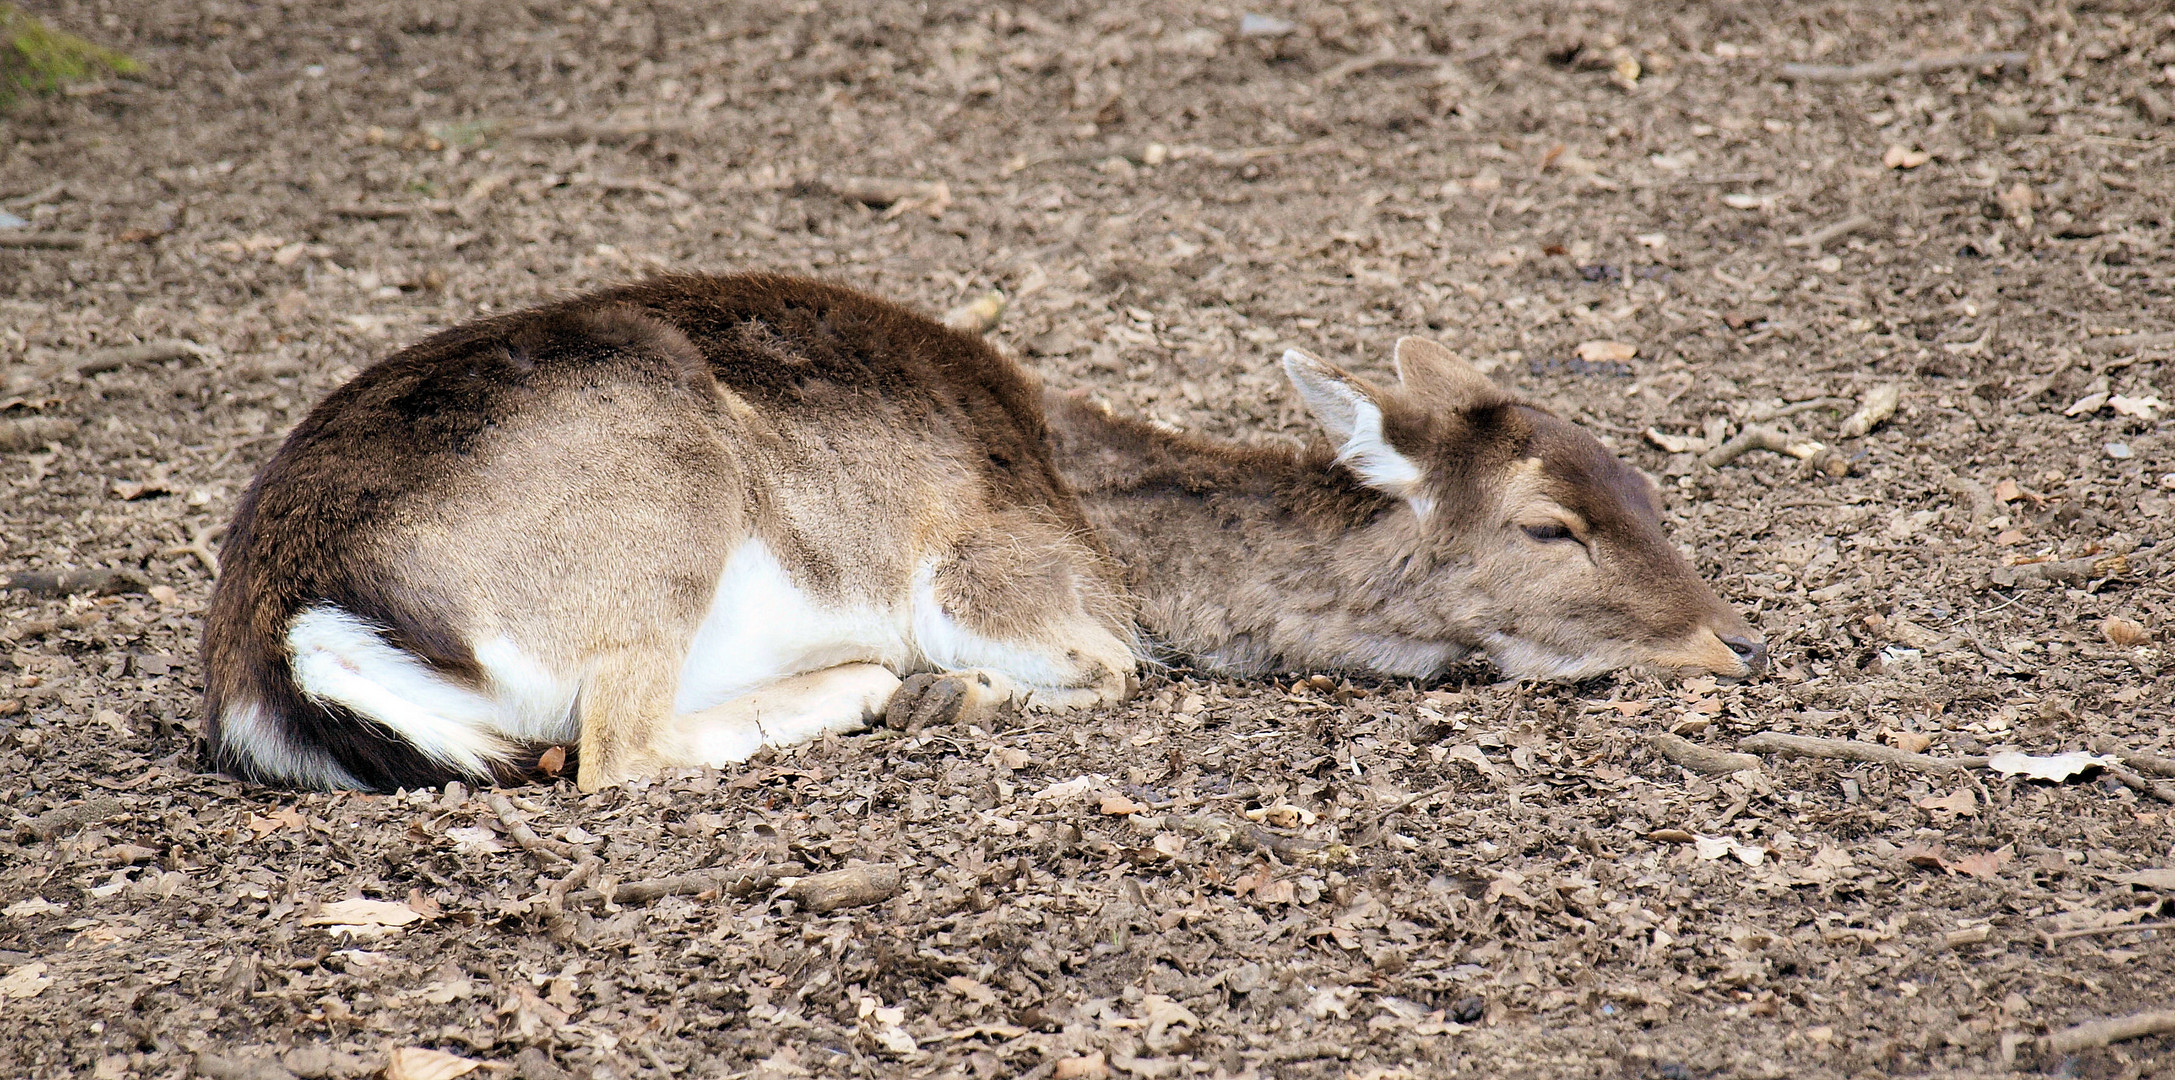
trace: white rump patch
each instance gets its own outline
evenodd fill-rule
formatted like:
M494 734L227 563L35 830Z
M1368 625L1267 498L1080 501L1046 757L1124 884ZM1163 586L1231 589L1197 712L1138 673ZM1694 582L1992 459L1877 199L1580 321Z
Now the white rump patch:
M322 606L303 611L291 624L288 635L297 686L312 699L335 703L386 727L431 759L478 778L491 775L491 765L511 757L515 741L562 741L574 738L573 685L557 679L502 638L485 643L477 657L492 679L495 696L454 684L412 655L388 643L377 628L337 608Z

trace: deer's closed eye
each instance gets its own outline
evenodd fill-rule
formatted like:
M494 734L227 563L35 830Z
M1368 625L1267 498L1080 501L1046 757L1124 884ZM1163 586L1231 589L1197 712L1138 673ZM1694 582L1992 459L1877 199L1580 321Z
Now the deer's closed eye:
M1550 523L1546 524L1532 524L1523 526L1524 532L1534 540L1545 543L1560 542L1580 542L1567 526L1560 523Z

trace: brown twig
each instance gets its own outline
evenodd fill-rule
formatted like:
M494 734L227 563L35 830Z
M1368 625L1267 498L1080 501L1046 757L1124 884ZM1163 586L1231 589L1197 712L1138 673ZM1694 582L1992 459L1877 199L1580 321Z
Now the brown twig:
M2125 932L2175 929L2175 919L2110 926L2075 929L2063 931L2042 932L2041 936L2047 945L2051 945L2058 942L2088 937L2112 935Z
M216 523L192 529L187 543L161 550L161 557L171 557L183 554L192 555L204 566L209 576L215 580L219 577L221 571L219 558L210 545L212 538L224 532L226 525Z
M2175 803L2175 786L2157 783L2126 769L2115 767L2109 767L2104 770L2119 782L2139 793L2168 803Z
M33 416L0 420L0 452L28 449L62 441L72 436L80 427L75 420Z
M1963 769L1984 767L1988 760L1985 756L1941 758L1907 752L1890 746L1857 740L1828 739L1768 731L1740 740L1740 747L1747 751L1785 756L1839 760L1892 765L1945 776Z
M1874 218L1864 214L1855 214L1829 225L1786 240L1785 246L1803 246L1818 252L1829 243L1874 224Z
M1651 744L1669 761L1697 772L1712 774L1733 773L1755 768L1761 764L1761 760L1752 754L1734 753L1695 744L1684 738L1668 732L1656 732L1650 738Z
M2175 759L2124 748L2114 738L2102 736L2093 740L2091 744L2095 753L2119 758L2125 764L2141 772L2163 777L2175 778Z
M1784 454L1806 461L1814 468L1833 476L1846 475L1850 469L1849 459L1818 441L1794 440L1772 428L1754 425L1748 427L1703 456L1702 461L1710 467L1719 469L1756 448Z
M80 233L43 232L35 233L16 233L0 232L0 248L60 250L81 249L88 244L88 236Z
M2120 335L2087 339L2079 346L2086 351L2098 353L2114 353L2126 351L2139 351L2149 348L2175 346L2175 331L2153 333Z
M1781 66L1780 74L1785 78L1800 82L1835 83L1878 80L1903 75L1921 75L1963 68L2006 67L2025 64L2031 56L2023 52L1989 52L1955 55L1931 56L1898 61L1882 61L1851 65L1825 65L1790 63Z
M2048 1035L2039 1040L2039 1049L2046 1054L2064 1054L2146 1036L2175 1032L2175 1010L2158 1010L2080 1024Z
M1386 67L1414 70L1440 70L1447 66L1447 58L1401 55L1389 50L1344 61L1325 70L1316 79L1321 87L1332 86L1350 77Z
M539 123L509 132L513 137L537 140L598 141L643 137L661 134L681 134L696 131L696 125L687 120L627 120L623 121L575 121Z
M626 904L646 903L666 896L695 895L713 891L735 896L746 896L773 886L780 878L805 874L807 867L796 863L782 863L756 867L702 870L666 878L644 880L620 885L614 895L615 902Z
M549 869L558 869L572 863L575 850L570 844L545 839L534 832L525 818L517 813L509 800L502 793L485 793L485 802L515 842Z
M2115 552L2075 559L1996 567L1989 573L1988 582L1994 586L2009 587L2036 582L2063 584L2080 584L2088 581L2127 575L2133 569L2130 554Z

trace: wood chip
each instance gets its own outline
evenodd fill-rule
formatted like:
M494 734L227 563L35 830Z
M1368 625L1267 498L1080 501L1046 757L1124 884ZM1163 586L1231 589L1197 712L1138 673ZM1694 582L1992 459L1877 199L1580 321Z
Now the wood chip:
M1819 738L1770 731L1750 736L1740 741L1740 748L1749 752L1784 756L1851 761L1898 766L1936 774L1948 774L1967 768L1983 767L1988 760L1984 757L1936 758L1865 741Z
M2081 1024L2050 1034L2039 1040L2039 1048L2044 1055L2063 1055L2085 1049L2106 1046L2115 1042L2175 1032L2175 1010L2159 1010Z
M785 897L794 901L804 910L816 914L879 903L899 894L902 886L899 867L891 864L869 864L802 877L786 889Z

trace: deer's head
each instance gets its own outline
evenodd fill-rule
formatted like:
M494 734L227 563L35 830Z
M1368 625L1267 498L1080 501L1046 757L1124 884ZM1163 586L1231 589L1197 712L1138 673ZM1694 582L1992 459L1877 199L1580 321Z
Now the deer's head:
M1340 580L1363 582L1373 596L1352 598L1393 614L1404 639L1484 652L1495 665L1514 677L1577 679L1627 667L1742 677L1763 671L1768 657L1762 637L1712 591L1663 532L1655 486L1577 426L1509 394L1440 344L1408 336L1395 346L1399 387L1378 387L1298 349L1284 353L1285 371L1337 450L1337 461L1362 483L1398 499L1402 505L1370 527L1364 541L1336 554Z

